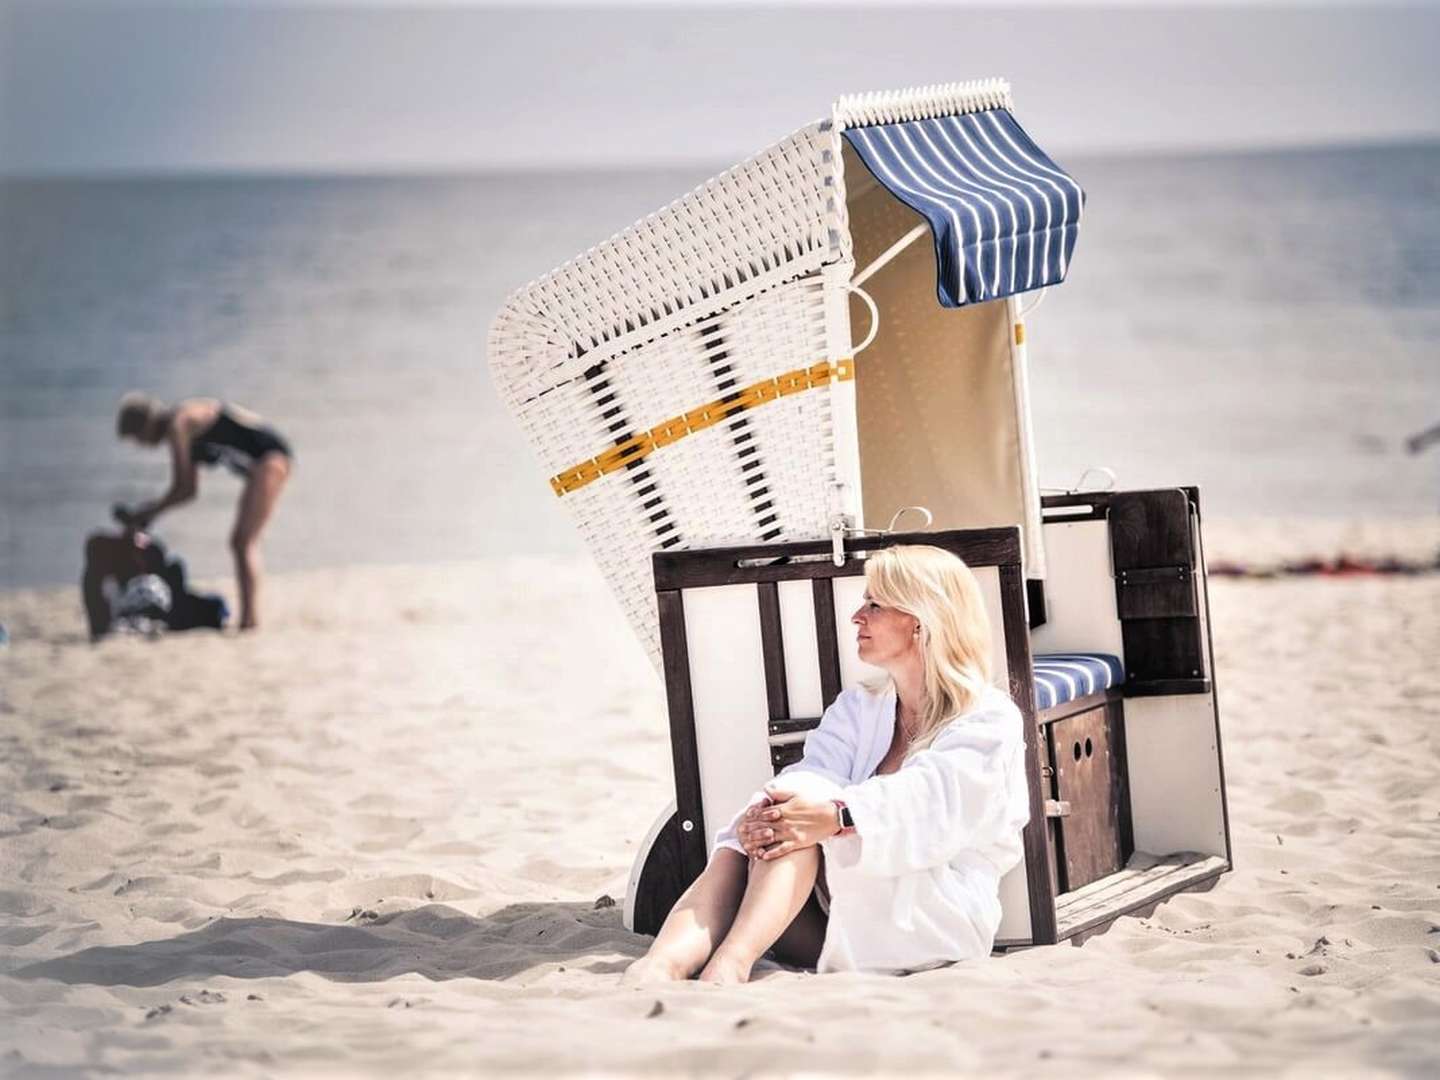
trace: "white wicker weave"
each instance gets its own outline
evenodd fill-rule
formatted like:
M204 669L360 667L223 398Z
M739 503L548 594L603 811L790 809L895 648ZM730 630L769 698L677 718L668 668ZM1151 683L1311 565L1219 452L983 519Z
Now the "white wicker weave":
M1002 79L992 78L891 91L875 92L842 96L833 107L832 118L839 129L879 124L889 124L943 116L958 115L1000 108L1012 109L1012 98L1010 84Z
M492 324L487 351L495 383L537 451L638 635L658 666L660 657L650 558L655 549L824 537L840 491L850 516L859 523L859 472L853 392L841 363L851 357L848 292L854 268L846 211L839 133L845 126L1009 106L1008 85L992 80L841 99L828 120L813 123L513 294ZM778 384L791 391L753 390L764 402L709 425L679 422L698 408L802 370L821 376ZM618 459L641 443L645 452Z

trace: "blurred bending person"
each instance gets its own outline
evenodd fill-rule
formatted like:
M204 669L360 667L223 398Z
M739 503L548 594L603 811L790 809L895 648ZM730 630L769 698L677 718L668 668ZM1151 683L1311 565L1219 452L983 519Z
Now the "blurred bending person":
M198 489L198 466L223 463L244 480L230 543L235 561L240 604L240 630L253 629L259 625L260 558L259 539L291 472L293 456L288 443L257 415L235 405L208 398L192 398L169 405L143 394L130 392L120 402L117 419L118 436L146 446L169 445L173 467L170 488L159 498L132 508L117 507L116 516L128 527L144 531L161 512L194 499Z

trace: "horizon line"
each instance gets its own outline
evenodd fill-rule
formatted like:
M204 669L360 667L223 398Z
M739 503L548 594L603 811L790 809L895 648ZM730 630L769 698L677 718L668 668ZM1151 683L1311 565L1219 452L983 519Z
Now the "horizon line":
M722 165L719 157L660 159L632 162L593 162L442 163L403 165L390 164L308 165L184 165L169 167L140 166L104 168L0 170L0 182L185 180L192 179L334 178L361 179L477 178L515 175L622 174L650 172L709 170L713 176L749 158ZM1058 151L1057 157L1082 161L1186 159L1204 157L1246 157L1440 146L1440 133L1417 133L1366 138L1323 140L1301 140L1291 143L1217 144L1147 147L1116 147Z

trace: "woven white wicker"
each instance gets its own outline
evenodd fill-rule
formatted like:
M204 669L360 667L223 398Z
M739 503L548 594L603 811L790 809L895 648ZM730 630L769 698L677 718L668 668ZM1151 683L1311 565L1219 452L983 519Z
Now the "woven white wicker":
M958 115L1000 108L1012 109L1011 85L1003 79L993 78L890 91L876 92L842 96L833 106L832 117L838 129L881 124L888 124L942 116Z
M658 549L823 537L837 511L861 526L849 297L854 266L847 214L840 131L848 126L1009 106L1009 87L999 79L840 99L828 120L818 120L513 294L492 324L487 351L495 383L533 445L636 631L658 666L660 655L649 556Z

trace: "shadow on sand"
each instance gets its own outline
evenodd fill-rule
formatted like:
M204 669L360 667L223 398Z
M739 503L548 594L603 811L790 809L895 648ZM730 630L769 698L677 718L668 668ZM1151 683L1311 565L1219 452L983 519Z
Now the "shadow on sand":
M306 923L273 918L226 918L177 937L125 946L94 947L12 971L12 977L52 979L71 984L152 986L180 979L225 976L240 978L280 977L307 971L345 982L378 981L413 972L434 980L461 978L504 980L545 964L560 963L595 954L623 954L622 958L595 961L581 969L597 974L618 973L645 950L649 940L625 931L618 906L599 910L583 903L519 903L482 917L471 917L441 903L375 916L363 912L342 924Z

